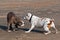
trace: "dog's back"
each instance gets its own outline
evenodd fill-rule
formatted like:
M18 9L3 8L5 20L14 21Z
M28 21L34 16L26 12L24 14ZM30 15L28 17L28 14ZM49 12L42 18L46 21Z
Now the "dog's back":
M9 12L7 15L7 22L11 21L14 16L15 19L15 14L13 12Z

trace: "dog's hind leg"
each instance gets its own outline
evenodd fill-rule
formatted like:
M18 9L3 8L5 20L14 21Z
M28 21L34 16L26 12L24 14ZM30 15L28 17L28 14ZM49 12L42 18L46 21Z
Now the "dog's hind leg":
M8 32L12 32L9 30L10 28L10 24L8 22L7 27L8 25Z
M57 34L58 32L58 31L55 26L54 24L52 27L53 28L54 28L56 32Z
M44 27L43 27L46 32L47 33L43 33L46 35L51 33L51 32L47 26L48 25L44 25Z
M18 29L18 25L16 23L15 26L14 31L17 31Z
M32 25L30 29L27 31L24 32L27 33L28 33L36 26Z
M55 26L54 22L52 22L51 27L55 29L56 33L58 33L58 31Z

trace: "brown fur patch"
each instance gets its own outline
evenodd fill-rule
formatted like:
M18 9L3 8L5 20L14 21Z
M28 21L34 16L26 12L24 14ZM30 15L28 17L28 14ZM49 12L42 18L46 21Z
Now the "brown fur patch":
M51 27L51 25L48 25L49 30Z
M53 21L51 19L49 24L48 22L48 27L50 30L51 26L51 25Z

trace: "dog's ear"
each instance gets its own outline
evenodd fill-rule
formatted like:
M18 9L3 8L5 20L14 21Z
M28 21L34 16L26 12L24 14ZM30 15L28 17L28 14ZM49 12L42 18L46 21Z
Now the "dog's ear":
M33 15L30 13L28 13L28 16Z
M53 22L54 22L54 19L49 20Z
M28 13L28 14L29 19L32 15L31 13Z

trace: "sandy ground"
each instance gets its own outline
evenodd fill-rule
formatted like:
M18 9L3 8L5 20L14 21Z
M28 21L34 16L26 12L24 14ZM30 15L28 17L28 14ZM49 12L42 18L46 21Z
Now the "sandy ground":
M33 0L7 0L3 1L5 0L0 0L0 40L60 40L60 0L36 0L38 1L35 0L31 1ZM25 15L29 12L30 12L35 15L39 17L45 17L54 18L55 20L56 28L58 29L59 33L57 34L53 33L56 32L52 29L51 28L52 32L52 33L48 35L44 35L42 31L43 29L39 27L35 27L30 33L27 34L24 32L30 28L30 23L29 22L24 20L25 22L25 26L23 27L19 27L19 30L17 32L13 32L9 33L6 31L7 29L6 16L8 12L9 12L12 11L18 16L22 18L25 16L23 15Z

